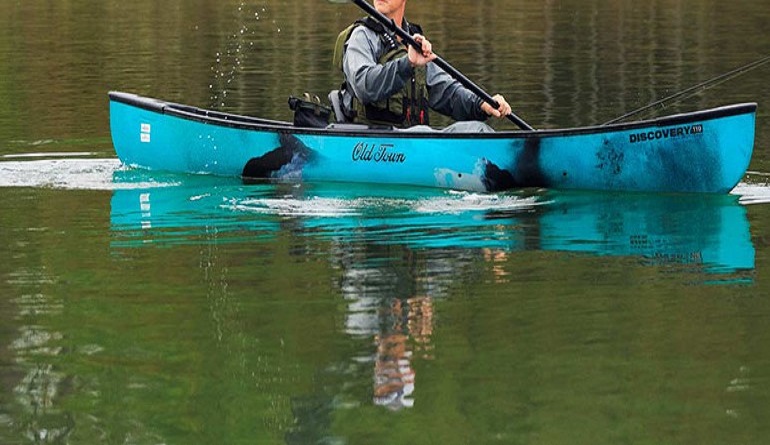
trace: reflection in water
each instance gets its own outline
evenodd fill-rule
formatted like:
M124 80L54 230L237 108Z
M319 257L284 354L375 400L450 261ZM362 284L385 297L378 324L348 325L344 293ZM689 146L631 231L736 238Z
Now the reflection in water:
M548 213L541 218L541 229L546 233L558 234L542 240L541 247L546 250L585 252L614 255L637 256L654 265L685 264L697 266L710 273L730 273L754 268L755 251L751 239L745 208L738 204L736 196L711 196L694 198L686 195L672 196L635 196L631 195L599 196L588 194L565 195L566 199L557 198L553 206L557 211Z
M745 210L734 196L659 195L548 192L529 197L514 195L483 195L402 188L374 192L366 186L332 185L271 185L249 186L226 184L212 187L208 179L195 179L184 185L154 188L118 189L113 192L111 216L115 247L152 243L196 243L209 232L216 232L218 242L276 237L283 229L298 235L334 241L338 247L333 256L339 259L351 254L343 246L355 242L379 245L398 245L411 249L489 249L506 252L537 250L638 257L651 264L693 264L710 273L730 273L754 268L754 251ZM500 262L506 257L487 252L488 257ZM441 250L436 250L437 257L452 256ZM362 261L347 260L358 268Z
M347 313L345 319L345 332L353 337L374 339L374 353L367 352L352 359L357 363L373 363L373 403L395 410L413 406L412 394L415 388L415 372L411 364L416 355L423 359L430 359L432 346L430 339L433 329L433 298L442 298L444 293L441 283L449 283L448 272L458 272L453 267L462 267L465 262L452 260L436 261L426 259L424 264L417 264L413 256L405 251L403 264L383 263L383 256L367 247L360 247L357 252L349 252L339 257L337 264L344 272L340 288L347 303Z
M750 282L755 259L745 209L735 196L722 196L656 195L541 192L533 196L515 195L480 195L405 188L374 191L364 186L322 184L245 186L237 182L212 187L208 179L188 178L179 186L114 190L111 205L112 246L116 251L154 244L216 244L248 240L274 240L287 234L328 243L325 259L341 273L337 288L346 305L343 331L361 347L350 353L348 365L334 365L371 376L370 403L393 410L414 407L418 383L431 376L417 374L417 363L435 359L432 342L435 304L447 298L450 288L461 277L472 275L475 265L484 264L496 284L504 285L515 278L508 273L509 265L522 260L522 251L547 251L638 258L639 262L667 272L680 273L687 282L697 275L702 282ZM297 398L294 408L297 418L314 417L330 403L313 398ZM205 262L217 261L209 252ZM116 181L125 180L118 171Z
M121 357L107 341L69 341L70 332L56 323L40 323L40 316L80 318L87 311L67 306L52 289L60 278L34 268L16 269L6 280L21 291L16 301L21 327L14 331L13 354L24 374L13 381L14 426L30 437L65 438L85 431L96 436L106 419L72 416L66 405L66 394L75 392L83 403L105 403L105 382L115 380L112 391L151 398L158 374L136 369L156 361L176 372L178 363L208 370L225 368L229 384L199 391L200 381L172 388L188 396L189 392L204 391L203 399L222 400L246 386L266 401L270 428L298 433L286 436L289 443L308 443L308 438L326 437L335 418L362 407L416 413L436 390L439 369L453 352L436 332L441 313L457 302L458 286L482 287L493 284L496 293L519 288L522 269L534 280L549 280L556 268L544 265L556 258L585 257L589 261L566 261L564 267L603 267L602 272L637 263L648 280L733 283L753 280L754 254L746 212L736 196L717 196L568 193L544 191L486 195L405 188L384 189L328 184L265 184L246 186L235 180L156 175L157 187L141 172L117 171L110 201L110 254L115 261L145 275L159 262L141 263L145 257L158 255L165 268L168 259L189 260L206 284L202 315L193 329L210 332L214 345L178 362L156 359L168 350L198 348L197 340L165 338L169 313L143 308L142 318L160 322L151 332L160 345L158 356L142 357L118 380L102 364ZM343 345L335 353L317 352L322 362L318 387L297 389L297 376L287 364L307 351L285 351L280 333L280 354L260 344L251 325L265 323L264 332L276 333L273 319L298 323L290 331L301 331L312 317L274 317L272 300L247 312L243 307L268 296L242 290L266 277L231 273L237 262L260 255L263 244L270 255L285 250L290 258L270 259L284 266L267 269L277 274L305 268L309 256L335 271L322 277L331 284L333 326L329 329ZM142 296L169 306L184 313L196 304L185 294L181 305L163 291L167 282L157 285L161 296L146 293L144 277L136 277ZM132 415L124 415L133 435L163 437L143 415L147 407L133 407ZM742 392L749 373L736 370L725 386L732 393ZM84 369L57 365L68 359ZM61 346L75 344L78 358ZM624 259L620 261L591 261L606 256ZM102 302L106 308L122 299L118 297ZM286 413L291 411L297 424L291 427ZM484 311L483 302L465 309ZM278 278L266 287L287 285ZM111 339L121 348L131 341ZM107 310L103 319L115 321ZM277 296L282 302L290 291Z
M55 369L53 363L62 352L61 341L64 335L45 326L33 323L24 323L19 329L18 337L11 343L10 348L14 353L16 364L25 369L25 374L13 389L17 404L22 409L23 415L16 420L14 427L27 439L36 443L56 443L65 441L74 427L74 423L71 417L56 404L65 383L66 376ZM19 310L16 318L25 322L34 320L40 316L55 316L61 314L63 304L40 290L44 287L50 285L54 279L44 271L22 270L12 274L8 282L24 290L24 293L14 300Z
M364 406L414 413L424 406L439 379L436 365L453 353L437 333L437 319L456 299L458 285L494 283L497 292L516 287L522 268L534 279L547 280L554 269L530 260L547 252L548 260L578 255L586 258L619 257L618 264L637 264L655 280L694 283L752 283L755 257L744 203L767 202L769 194L762 178L736 188L737 196L717 196L569 193L546 191L485 195L417 189L322 184L264 184L247 186L236 180L156 174L118 169L113 161L57 162L49 168L33 168L47 164L0 163L10 182L110 191L110 251L115 261L142 269L137 263L155 245L152 255L180 252L176 258L192 255L207 291L203 318L216 342L215 357L203 365L218 369L224 356L232 381L252 385L270 403L269 420L275 429L296 429L289 442L303 444L310 438L325 437L339 412ZM67 305L52 266L30 262L4 275L5 282L17 289L12 308L19 326L13 329L7 345L17 374L7 382L10 408L0 405L0 426L32 440L53 442L86 435L96 437L110 419L83 416L66 405L73 393L84 404L109 405L105 385L130 397L154 393L154 375L141 372L117 379L104 368L105 357L119 357L101 335L70 340L73 330L58 320L83 317L83 310ZM255 334L236 321L240 317L272 317L242 310L245 301L222 245L233 244L251 258L262 244L271 252L285 248L294 259L312 256L336 270L330 290L337 299L334 334L344 338L344 350L323 359L319 388L295 390L288 366L255 344ZM147 408L136 408L122 417L135 437L163 438L143 414ZM730 395L750 393L752 373L736 365L723 386ZM13 241L25 246L42 235L25 228L26 238ZM215 387L213 398L229 396L228 388ZM298 424L291 428L284 412L292 412ZM179 347L178 340L164 340L161 347ZM600 261L601 266L614 271L613 261ZM568 267L579 262L593 267L590 261L567 261ZM287 271L297 265L283 258ZM98 315L112 320L108 311Z

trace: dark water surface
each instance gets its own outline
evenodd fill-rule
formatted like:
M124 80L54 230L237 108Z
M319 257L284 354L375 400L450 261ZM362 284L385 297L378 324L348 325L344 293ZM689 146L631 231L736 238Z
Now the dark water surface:
M321 95L340 82L329 61L337 33L360 14L355 6L324 1L99 1L55 2L0 1L0 243L5 248L0 268L0 443L255 444L765 444L770 436L770 247L769 64L655 113L660 115L746 101L759 102L755 152L747 178L728 196L608 194L528 190L492 195L358 185L245 185L237 180L144 173L121 168L110 143L106 92L120 90L239 113L288 120L287 96L308 91ZM425 27L439 53L486 89L507 95L519 115L539 129L597 124L770 54L770 9L764 1L470 1L412 2L410 16Z

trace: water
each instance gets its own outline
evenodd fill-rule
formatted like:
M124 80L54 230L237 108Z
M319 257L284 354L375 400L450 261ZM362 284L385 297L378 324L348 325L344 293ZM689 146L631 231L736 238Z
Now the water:
M106 91L123 90L226 111L288 120L287 95L325 91L338 82L330 63L334 37L359 14L354 6L320 1L209 2L85 1L77 4L30 1L0 3L0 237L5 252L0 268L0 443L268 444L535 443L624 443L761 444L766 442L770 370L768 280L770 201L765 67L658 112L669 113L745 101L759 102L757 142L749 176L728 196L610 194L525 190L493 195L341 184L242 184L239 180L149 173L124 169L114 155L109 137ZM766 55L765 28L770 11L761 1L509 2L410 3L413 19L424 26L444 57L490 91L505 93L520 116L539 128L597 124Z

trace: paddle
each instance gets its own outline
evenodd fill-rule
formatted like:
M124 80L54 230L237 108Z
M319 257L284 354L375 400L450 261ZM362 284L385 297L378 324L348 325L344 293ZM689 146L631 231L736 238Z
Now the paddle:
M365 0L351 0L373 18L399 37L405 42L421 52L423 47L408 33L395 23L395 21L386 17ZM494 108L499 108L499 103L491 96L474 83L464 75L440 57L437 56L433 62L451 76ZM520 128L529 131L535 131L535 129L528 124L512 112L506 117Z

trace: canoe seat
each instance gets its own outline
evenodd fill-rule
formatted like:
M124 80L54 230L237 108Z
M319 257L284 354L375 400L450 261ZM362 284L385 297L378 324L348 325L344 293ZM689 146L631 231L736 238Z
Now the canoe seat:
M350 121L346 116L342 108L341 90L333 90L329 93L328 98L333 110L334 114L335 121L339 123L349 123Z
M373 128L365 124L348 123L344 122L342 123L333 123L329 124L326 128L330 130L353 131L358 131L369 130Z

